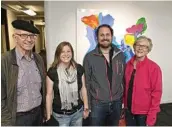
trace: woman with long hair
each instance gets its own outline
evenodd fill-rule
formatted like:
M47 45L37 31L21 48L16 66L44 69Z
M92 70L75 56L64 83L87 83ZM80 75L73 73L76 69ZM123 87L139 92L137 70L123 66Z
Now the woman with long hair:
M60 127L61 126L82 126L82 119L88 117L89 113L88 105L87 92L85 84L84 70L82 66L81 65L76 63L74 59L74 52L72 47L70 43L68 42L61 42L57 47L55 52L54 61L48 71L46 80L47 84L46 106L47 117L47 121L51 118L51 114L58 122Z

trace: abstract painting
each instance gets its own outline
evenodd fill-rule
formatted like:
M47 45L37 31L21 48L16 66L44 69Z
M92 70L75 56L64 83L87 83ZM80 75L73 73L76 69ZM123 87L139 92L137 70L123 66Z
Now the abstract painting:
M82 9L78 9L77 12L77 57L77 62L81 63L82 64L85 54L91 51L95 48L97 44L97 40L95 34L96 31L98 26L103 24L107 24L111 26L113 28L114 25L116 20L115 15L107 13L109 12L107 11L98 11L100 10L93 11ZM117 34L113 36L113 38L112 43L118 47L122 52L124 52L126 62L131 59L132 56L134 55L133 48L132 48L134 43L137 38L145 33L147 29L147 25L145 17L140 17L139 19L135 19L137 20L131 25L127 27L126 28L124 33L120 34L120 36L119 38ZM87 14L86 12L87 10Z

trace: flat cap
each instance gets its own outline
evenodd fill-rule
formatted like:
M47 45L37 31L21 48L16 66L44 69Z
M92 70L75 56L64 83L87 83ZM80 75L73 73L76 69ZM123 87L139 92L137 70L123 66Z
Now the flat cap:
M30 32L34 34L40 34L39 30L33 25L29 22L24 20L14 20L12 23L12 25L14 28L26 31Z

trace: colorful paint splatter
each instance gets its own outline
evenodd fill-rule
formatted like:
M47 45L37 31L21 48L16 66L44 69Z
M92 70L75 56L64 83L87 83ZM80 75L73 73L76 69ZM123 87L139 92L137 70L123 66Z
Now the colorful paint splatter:
M121 39L119 43L118 41L117 43L115 35L114 37L113 35L113 39L112 43L118 47L119 49L123 51L126 58L126 63L134 54L131 47L132 47L136 39L145 32L147 28L147 24L145 18L143 17L139 19L138 20L135 25L130 26L132 27L126 28L126 33L124 35L123 39ZM103 24L107 24L111 26L111 28L114 24L114 20L116 20L109 14L108 14L104 16L103 17L102 13L97 14L99 15L94 15L86 16L82 17L81 21L88 27L86 27L87 33L86 37L88 38L90 45L90 46L87 52L91 51L92 50L96 47L96 39L95 32L98 26Z

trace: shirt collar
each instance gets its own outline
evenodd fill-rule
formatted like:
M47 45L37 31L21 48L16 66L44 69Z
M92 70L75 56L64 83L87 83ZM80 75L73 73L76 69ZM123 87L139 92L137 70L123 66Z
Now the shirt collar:
M15 49L16 55L21 61L23 57L24 58L27 60L29 59L25 57L24 54L22 54L16 47ZM30 56L31 60L35 58L34 57L33 53L31 53L31 58Z

